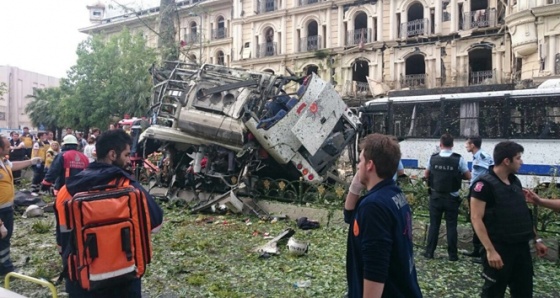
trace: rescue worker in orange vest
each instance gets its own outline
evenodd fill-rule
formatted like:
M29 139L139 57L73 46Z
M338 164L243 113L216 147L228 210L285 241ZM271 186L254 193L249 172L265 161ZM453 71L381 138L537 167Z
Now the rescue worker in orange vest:
M52 185L55 195L65 184L65 180L69 177L76 175L87 167L89 163L87 156L77 150L78 146L78 139L73 135L67 135L63 138L62 147L62 152L56 156L51 165L43 180L41 190L48 191Z
M32 167L33 171L33 175L31 189L34 192L39 192L41 182L46 174L44 170L45 166L46 154L50 147L49 143L47 140L48 135L44 132L39 132L37 136L38 140L34 143L31 158L40 157L42 162Z

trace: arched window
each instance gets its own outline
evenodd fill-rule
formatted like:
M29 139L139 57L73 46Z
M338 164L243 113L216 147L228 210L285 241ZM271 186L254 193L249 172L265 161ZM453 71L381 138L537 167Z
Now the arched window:
M428 35L429 29L429 20L424 17L424 8L422 4L418 2L414 2L408 9L407 13L408 21L409 22L401 24L401 34L404 34L404 37L409 37L421 35Z
M270 28L272 27L267 27L263 32L265 42L258 45L258 56L259 58L269 56L273 56L277 54L276 43L275 41L274 43L274 36L275 34L274 29Z
M405 69L406 73L403 80L401 82L401 87L405 88L408 87L412 88L419 87L425 87L425 80L426 76L425 65L425 57L420 54L414 54L407 58L405 64Z
M195 43L199 41L198 32L198 27L197 23L193 21L193 22L190 23L190 32L188 35L187 42L193 44L191 43Z
M307 37L303 37L300 43L300 52L314 51L320 49L320 41L318 33L318 26L317 22L315 20L308 22L307 29Z
M225 56L223 52L224 51L218 51L217 54L217 64L220 65L225 65Z
M494 74L492 64L492 51L491 47L487 46L488 47L479 47L471 50L468 55L469 57L469 85L476 85L488 83L493 83Z
M217 20L217 27L218 28L214 29L213 36L214 39L222 39L226 37L226 33L225 22L224 18L221 16L219 16Z

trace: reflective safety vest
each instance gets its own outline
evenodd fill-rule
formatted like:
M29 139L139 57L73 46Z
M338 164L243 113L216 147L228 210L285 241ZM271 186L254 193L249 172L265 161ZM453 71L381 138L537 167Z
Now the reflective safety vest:
M32 148L33 144L33 139L31 135L29 134L25 135L22 135L20 138L23 142L25 146L25 148Z
M73 198L68 191L65 185L56 193L56 199L54 207L56 222L56 239L58 251L60 253L62 253L62 247L68 243L70 235L69 233L70 231L68 223L64 209L65 202Z
M50 150L50 145L48 144L46 144L40 141L36 142L39 144L39 149L35 150L38 152L32 152L32 158L36 157L40 157L43 161L44 163L46 160L46 153L49 148Z

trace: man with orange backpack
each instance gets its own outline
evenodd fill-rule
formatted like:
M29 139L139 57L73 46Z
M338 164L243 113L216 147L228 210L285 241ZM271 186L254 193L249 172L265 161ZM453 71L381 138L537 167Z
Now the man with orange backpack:
M124 169L130 162L131 136L121 129L105 131L96 141L97 161L92 163L83 171L67 179L66 184L58 193L55 206L55 213L57 220L57 244L61 247L64 269L63 275L66 281L66 292L72 297L141 297L141 278L151 258L151 233L157 233L163 222L163 212L148 192ZM95 212L100 209L105 212Z
M57 155L53 161L41 184L41 190L46 191L54 184L54 192L55 194L64 186L66 179L77 174L86 168L89 163L89 159L84 154L77 150L78 148L78 140L74 135L68 134L63 138L62 147L62 153Z

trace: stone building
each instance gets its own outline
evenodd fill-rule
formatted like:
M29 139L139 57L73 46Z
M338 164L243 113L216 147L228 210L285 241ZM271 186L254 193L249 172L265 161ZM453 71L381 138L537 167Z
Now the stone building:
M347 99L365 99L386 94L390 91L416 90L420 93L437 92L438 88L455 87L462 91L534 86L547 78L560 75L559 37L560 31L560 0L411 0L371 1L359 0L241 0L237 1L213 0L177 0L179 33L177 39L183 46L185 60L218 64L285 74L286 67L300 74L314 72L336 84L336 88ZM126 26L135 31L142 31L152 47L157 44L156 16L160 12L156 2L154 8L142 9L129 14L108 11L103 4L89 6L93 25L80 31L87 33L115 33ZM154 27L154 31L148 30L146 24Z
M6 131L19 130L26 126L33 130L32 124L28 116L25 112L25 108L32 99L27 97L34 94L33 90L36 88L46 88L59 86L59 78L57 78L9 66L0 66L0 82L6 83L7 92L0 96L0 133L8 135Z

